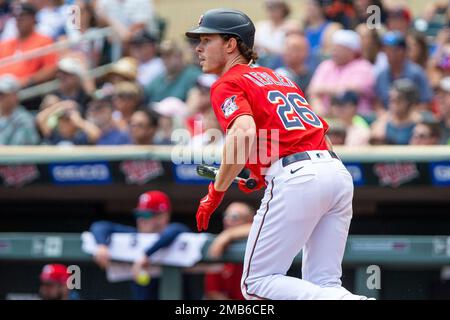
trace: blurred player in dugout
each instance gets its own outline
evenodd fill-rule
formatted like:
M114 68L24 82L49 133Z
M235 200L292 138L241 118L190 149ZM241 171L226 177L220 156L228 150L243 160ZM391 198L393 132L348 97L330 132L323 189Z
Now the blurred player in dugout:
M223 224L224 230L217 236L209 247L208 254L211 258L220 258L228 245L233 241L244 239L248 238L255 213L255 209L243 202L232 202L226 209L223 215ZM208 272L205 275L204 297L209 300L244 300L241 290L240 285L243 269L243 263L225 263L220 269Z
M157 233L161 236L151 247L147 249L142 258L137 259L132 268L134 273L150 266L149 257L160 249L171 245L172 243L180 233L190 231L185 225L178 223L169 223L171 211L171 203L169 197L164 193L160 191L150 191L140 195L137 207L134 211L134 215L136 220L136 227L129 226L106 221L100 221L93 223L90 229L98 245L98 248L93 260L103 269L107 268L110 263L109 242L112 233ZM152 273L150 283L144 286L132 281L132 298L138 300L158 300L159 280L159 273Z
M79 300L80 298L77 291L69 289L67 282L70 275L68 271L66 266L62 264L48 264L43 267L40 275L40 279L39 296L44 300Z

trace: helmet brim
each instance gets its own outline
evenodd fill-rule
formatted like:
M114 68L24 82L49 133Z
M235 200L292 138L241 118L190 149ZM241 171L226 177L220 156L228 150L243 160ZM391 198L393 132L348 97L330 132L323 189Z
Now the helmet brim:
M186 32L185 35L190 38L197 39L202 35L205 34L223 34L223 31L221 31L217 29L200 26L200 27L197 28L193 30Z

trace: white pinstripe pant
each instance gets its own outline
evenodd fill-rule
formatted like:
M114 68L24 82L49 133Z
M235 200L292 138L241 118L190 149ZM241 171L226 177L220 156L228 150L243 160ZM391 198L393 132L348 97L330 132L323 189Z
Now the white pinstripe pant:
M341 286L342 261L352 214L353 183L350 175L341 161L333 158L325 151L310 151L311 160L298 161L283 168L280 160L273 164L266 175L268 185L260 207L255 217L247 243L244 264L244 269L241 286L244 297L248 299L300 300L313 299L364 299L365 297L352 294ZM302 279L286 276L294 258L303 248L302 269Z

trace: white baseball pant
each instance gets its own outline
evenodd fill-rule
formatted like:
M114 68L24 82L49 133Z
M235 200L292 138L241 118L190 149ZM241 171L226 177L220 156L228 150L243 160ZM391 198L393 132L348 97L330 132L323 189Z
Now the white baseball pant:
M331 157L329 151L307 151L312 160L299 161L283 167L281 159L271 165L266 175L267 187L259 209L255 217L247 242L241 286L244 297L250 299L300 300L313 299L366 299L366 297L352 294L341 286L342 267L341 266L352 214L353 182L351 176L340 160ZM302 279L286 276L294 258L303 248Z

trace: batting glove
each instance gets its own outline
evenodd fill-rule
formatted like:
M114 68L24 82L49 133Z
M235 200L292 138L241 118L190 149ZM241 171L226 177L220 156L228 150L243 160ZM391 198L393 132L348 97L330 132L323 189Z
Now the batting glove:
M251 170L249 177L249 179L254 179L256 182L257 183L255 188L251 189L247 187L245 181L241 180L240 182L239 180L238 186L241 191L245 193L250 193L259 190L264 187L266 186L265 179L261 176L255 175Z
M211 182L208 188L208 194L200 200L199 207L197 211L196 218L198 231L207 230L209 223L210 217L220 204L222 202L225 192L220 192L214 189L214 182Z

